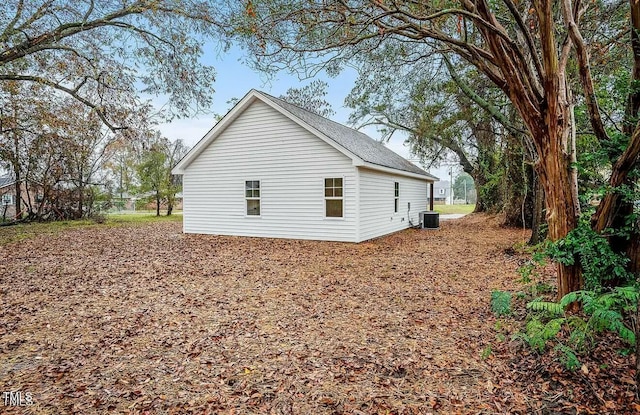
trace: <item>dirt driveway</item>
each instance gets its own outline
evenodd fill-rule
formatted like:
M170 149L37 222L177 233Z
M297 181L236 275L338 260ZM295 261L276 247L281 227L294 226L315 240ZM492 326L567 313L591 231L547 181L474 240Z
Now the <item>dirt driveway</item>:
M495 413L526 408L525 399L515 386L501 385L497 359L482 359L483 352L496 336L489 302L491 289L511 289L515 286L517 261L504 250L529 236L518 230L500 228L485 216L471 215L459 220L443 222L439 231L410 230L360 244L224 237L182 234L180 222L78 229L0 247L0 390L29 392L34 406L1 408L16 413L222 413L340 414Z

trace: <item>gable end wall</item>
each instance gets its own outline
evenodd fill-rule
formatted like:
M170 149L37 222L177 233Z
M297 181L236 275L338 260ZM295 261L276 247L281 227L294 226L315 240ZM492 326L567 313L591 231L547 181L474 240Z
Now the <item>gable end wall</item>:
M192 233L344 241L356 242L356 170L350 159L261 101L255 101L232 123L186 168L183 178L184 212L184 232ZM324 177L343 177L345 185L344 206L344 219L328 219L324 217ZM261 180L261 217L245 216L244 180Z

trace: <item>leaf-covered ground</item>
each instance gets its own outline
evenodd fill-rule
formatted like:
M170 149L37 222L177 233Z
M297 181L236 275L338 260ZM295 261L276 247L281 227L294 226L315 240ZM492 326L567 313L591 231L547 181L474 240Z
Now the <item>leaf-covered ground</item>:
M635 403L616 386L617 395L606 396L606 385L587 385L596 368L583 374L585 385L574 375L554 375L553 368L502 336L489 307L491 289L518 290L516 270L522 259L509 248L528 237L522 230L502 229L488 216L472 215L461 220L442 222L440 231L409 230L361 244L228 237L181 234L181 223L161 222L136 226L79 228L0 246L0 391L19 390L31 393L35 405L21 408L0 406L0 412L50 414L155 413L236 414L416 414L441 413L570 413L591 408L595 412L633 413ZM628 357L608 364L631 377Z

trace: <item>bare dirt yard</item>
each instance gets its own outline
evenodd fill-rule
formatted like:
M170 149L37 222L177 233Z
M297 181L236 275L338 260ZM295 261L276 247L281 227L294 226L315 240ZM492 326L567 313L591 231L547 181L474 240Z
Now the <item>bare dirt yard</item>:
M444 223L439 231L409 230L360 244L194 235L183 235L179 221L110 227L97 225L0 245L0 390L29 392L33 406L18 407L0 406L0 412L46 414L156 413L237 414L417 414L440 413L553 413L544 406L553 400L581 400L580 395L569 396L561 383L547 385L547 402L529 390L531 375L490 352L497 345L496 321L489 307L491 289L518 290L516 270L521 260L510 248L529 236L521 230L500 228L491 217L474 215Z

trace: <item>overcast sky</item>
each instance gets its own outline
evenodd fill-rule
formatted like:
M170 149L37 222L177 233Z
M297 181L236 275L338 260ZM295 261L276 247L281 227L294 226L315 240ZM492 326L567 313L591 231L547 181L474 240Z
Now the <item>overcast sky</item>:
M240 99L252 88L277 96L283 95L290 87L300 87L308 84L313 80L306 80L300 81L297 77L283 73L279 74L273 79L269 79L260 73L252 71L248 66L242 63L242 51L234 48L227 53L216 54L212 52L205 55L204 60L215 67L217 74L214 84L216 92L213 98L214 103L212 109L213 113L188 119L175 120L167 124L160 124L159 129L163 135L172 140L181 139L191 148L215 125L215 113L225 115L230 108L228 101L234 98ZM325 76L319 77L329 84L328 94L325 98L331 105L335 113L330 119L346 125L351 110L344 107L344 99L353 87L357 75L353 69L346 69L336 79ZM385 145L407 159L412 159L408 148L404 145L402 137L395 137ZM443 166L438 169L429 169L431 173L443 180L449 180L449 167ZM374 139L379 140L380 136L374 128L369 128L364 131ZM155 104L160 107L163 103L159 99L154 99Z

